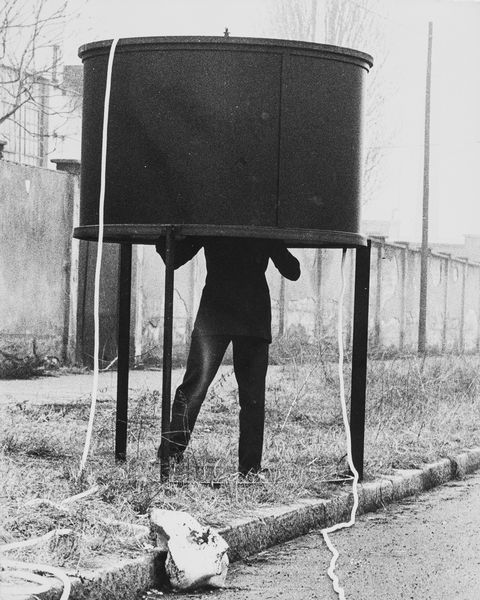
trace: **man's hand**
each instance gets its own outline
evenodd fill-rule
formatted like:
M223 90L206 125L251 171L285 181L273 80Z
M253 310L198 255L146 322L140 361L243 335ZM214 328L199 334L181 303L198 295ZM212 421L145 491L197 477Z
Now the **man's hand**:
M296 257L288 250L284 243L285 242L275 240L272 244L272 249L270 255L276 267L283 276L290 280L295 281L299 279L301 273L300 264Z

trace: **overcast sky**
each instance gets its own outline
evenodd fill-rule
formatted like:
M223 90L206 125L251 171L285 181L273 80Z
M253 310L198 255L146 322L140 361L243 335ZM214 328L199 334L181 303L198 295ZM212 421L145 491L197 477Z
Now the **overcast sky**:
M381 177L374 194L365 200L364 218L392 221L391 236L417 242L421 236L421 211L423 187L423 152L425 84L428 20L434 20L431 152L430 237L432 241L460 241L465 233L480 234L480 68L480 3L457 0L379 0L373 7L372 15L387 34L386 63L386 109L389 131L382 146ZM272 0L100 0L73 0L80 14L66 34L65 62L78 62L77 47L84 43L116 36L125 37L159 35L222 35L226 25L234 36L261 37L279 37L281 28L272 18ZM357 48L371 53L369 47ZM375 57L377 62L385 57Z

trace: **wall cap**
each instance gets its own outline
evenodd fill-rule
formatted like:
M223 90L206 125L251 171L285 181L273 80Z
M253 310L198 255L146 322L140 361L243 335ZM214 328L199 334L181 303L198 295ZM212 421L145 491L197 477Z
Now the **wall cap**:
M67 172L73 175L80 175L80 168L81 164L80 160L77 159L59 158L56 159L51 159L50 163L51 162L55 164L58 171L62 171Z

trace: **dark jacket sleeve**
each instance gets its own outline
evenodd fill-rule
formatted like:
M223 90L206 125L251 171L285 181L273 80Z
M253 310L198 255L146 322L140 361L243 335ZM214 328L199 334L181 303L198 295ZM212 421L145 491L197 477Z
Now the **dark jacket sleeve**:
M293 281L298 280L301 272L300 268L300 264L296 257L291 254L283 242L279 241L273 241L271 249L270 256L275 266L284 277Z
M190 238L186 238L181 240L175 240L174 251L174 268L177 269L186 263L194 257L203 245L202 241L196 238ZM156 249L165 263L166 255L166 245L165 238L162 238L156 245Z

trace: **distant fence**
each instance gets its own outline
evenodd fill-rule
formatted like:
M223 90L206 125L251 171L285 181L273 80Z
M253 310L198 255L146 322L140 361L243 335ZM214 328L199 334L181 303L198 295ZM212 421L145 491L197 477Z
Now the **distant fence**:
M303 274L298 282L285 281L272 266L267 272L272 300L272 324L274 335L298 335L311 342L318 341L336 345L338 304L341 284L341 250L323 249L293 250L301 262ZM420 281L420 251L405 244L394 244L373 238L370 290L369 344L372 349L406 352L417 352ZM427 310L427 350L434 352L480 352L480 264L446 255L431 254L429 255ZM135 354L139 356L158 346L162 338L162 309L163 271L162 264L152 248L146 247L136 254L136 305ZM187 343L205 275L204 258L199 256L176 272L175 323L175 339L177 344ZM351 345L353 314L354 266L355 251L348 250L344 270L345 285L344 304L344 337L347 347Z
M24 350L52 354L67 362L91 363L93 348L93 280L96 251L96 243L71 240L72 229L78 221L79 186L78 181L78 163L62 161L56 166L66 173L0 161L0 349L13 344ZM337 311L341 280L341 249L294 250L302 265L302 276L298 282L285 281L271 265L267 272L272 298L272 326L274 335L295 335L312 342L336 344ZM372 239L372 254L369 333L371 349L408 352L417 350L420 277L420 251L405 244L390 243L380 239ZM427 312L427 350L437 352L480 352L480 264L447 255L431 254L429 258ZM138 361L147 361L160 356L162 342L164 269L162 261L152 246L133 246L131 351ZM205 276L204 260L201 254L177 271L175 277L174 342L177 351L182 352L188 343ZM100 301L101 334L100 339L101 357L106 363L116 357L116 333L119 253L117 244L106 244L104 249ZM351 344L353 307L354 251L349 250L345 261L344 336L347 346Z

